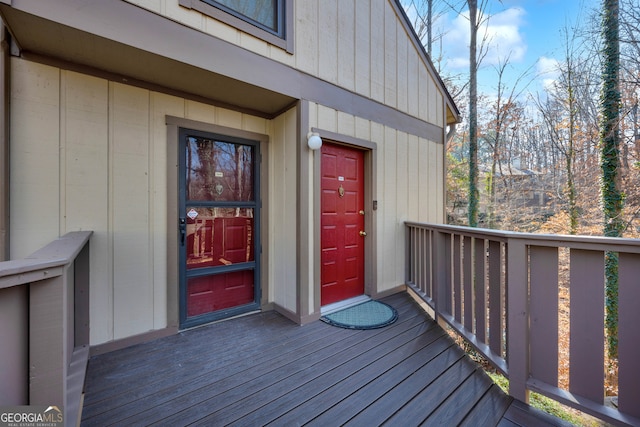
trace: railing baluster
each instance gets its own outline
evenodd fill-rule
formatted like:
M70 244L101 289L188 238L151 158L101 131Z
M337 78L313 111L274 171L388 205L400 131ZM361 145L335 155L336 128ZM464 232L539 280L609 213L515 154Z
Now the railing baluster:
M618 326L619 350L619 406L620 410L633 416L640 418L640 343L638 330L640 323L640 254L630 254L620 253L619 258L619 321Z
M433 255L432 248L432 234L430 230L424 230L425 262L425 277L424 292L430 297L428 298L433 298L434 292L432 279L433 275L432 270L432 259Z
M473 245L472 238L468 236L462 237L463 250L463 312L464 326L467 331L473 332L473 315L474 311L473 290L473 264L472 253Z
M502 277L501 273L502 267L502 246L500 242L496 241L489 241L489 259L488 263L489 271L488 275L489 279L489 345L492 352L503 357L503 296Z
M453 237L453 291L454 317L457 322L462 323L462 264L461 243L462 239L460 234L455 234Z
M487 287L486 282L486 241L483 239L475 239L474 275L475 279L474 284L475 323L475 332L479 341L486 344L486 340L487 296L486 291Z
M531 246L530 251L530 299L531 355L531 371L533 376L554 386L558 385L558 249L553 247L547 247Z
M603 403L604 395L604 330L603 326L604 310L604 295L603 288L604 266L604 253L600 251L591 251L572 249L570 253L570 332L571 336L570 345L570 380L569 388L571 392L588 398L598 403Z

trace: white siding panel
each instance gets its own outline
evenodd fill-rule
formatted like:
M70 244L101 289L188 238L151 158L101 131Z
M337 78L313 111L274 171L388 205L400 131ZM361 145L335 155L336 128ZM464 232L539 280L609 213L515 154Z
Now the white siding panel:
M295 6L297 18L295 28L296 38L295 55L297 68L312 75L318 75L318 52L319 48L318 25L318 0L311 0L303 2L297 2Z
M326 130L333 132L337 132L337 114L336 110L320 105L318 105L317 110L317 127Z
M61 144L63 148L61 158L64 195L61 199L61 211L63 215L60 234L78 230L93 230L90 253L91 259L91 280L92 286L90 294L91 341L107 341L113 334L113 293L111 287L112 280L111 243L109 236L109 197L108 174L109 134L108 118L109 88L106 80L63 70L61 93L63 103L61 107Z
M244 48L250 50L263 56L269 56L270 51L269 46L266 42L253 36L246 33L240 32L240 44Z
M12 236L10 251L12 259L23 258L59 236L59 182L60 178L59 163L59 84L60 76L58 68L12 59L11 64L12 85L11 90L10 162L11 166L10 186L11 196L10 213L11 217L10 232Z
M408 157L407 162L408 182L407 187L408 195L408 202L407 219L411 221L418 221L420 209L419 201L420 197L420 172L419 145L418 137L409 134L408 138L407 157Z
M152 245L152 258L153 308L153 329L159 329L167 326L167 288L168 284L167 269L167 249L168 245L167 226L167 206L178 202L174 200L167 200L168 172L167 150L177 150L178 141L167 141L166 116L184 117L185 103L183 99L153 92L150 95L150 145L151 149L150 176L151 189L150 194L150 221ZM178 183L170 183L176 187Z
M430 110L430 99L431 95L430 84L431 80L425 67L420 67L418 77L418 91L419 95L418 106L419 117L428 120Z
M297 312L297 269L296 265L297 257L297 216L296 190L297 179L296 158L297 154L296 143L296 110L293 109L274 119L274 141L270 143L269 170L271 172L269 193L272 197L269 203L271 223L269 230L269 252L272 258L270 276L270 281L273 285L272 294L269 299L293 312Z
M234 44L240 45L241 41L241 33L236 29L218 20L209 17L205 17L204 26L206 33L212 34L221 39Z
M355 0L355 91L367 97L371 97L371 84L370 86L371 66L371 14L372 2L369 0Z
M397 138L395 142L397 155L396 160L396 187L395 191L396 197L396 219L394 223L395 246L396 260L394 272L395 276L394 281L388 285L395 286L404 282L404 265L405 243L404 221L408 220L408 208L411 195L408 190L410 176L410 172L408 168L408 138L406 133L397 131L396 136Z
M398 47L397 34L397 17L392 9L385 3L384 26L384 78L385 90L384 101L388 106L397 107L397 93L398 89L397 82L397 51Z
M425 139L420 139L418 143L419 145L418 152L419 150L418 158L421 166L418 171L419 183L419 212L418 221L423 222L427 222L429 219L429 212L430 200L433 196L434 193L430 177L429 166L429 144Z
M242 129L246 131L258 133L263 134L268 134L269 121L263 118L243 114L241 120Z
M397 162L396 139L396 131L391 128L385 128L384 135L384 146L382 150L382 167L378 167L378 172L383 171L383 181L382 186L378 188L383 190L380 196L379 215L382 220L381 234L378 241L382 244L378 253L381 261L379 265L380 270L379 277L383 280L378 284L379 290L383 290L395 286L395 269L397 257L395 241L396 237L397 211L396 186L397 173L396 160Z
M239 129L243 128L242 127L243 122L242 118L243 114L239 112L220 108L217 108L217 124L224 126Z
M112 138L111 145L111 167L113 242L114 338L121 338L153 329L153 286L150 275L151 255L149 225L149 91L115 83L111 83Z
M216 123L217 119L217 107L210 105L204 105L194 101L187 100L185 103L185 118L186 118L207 123Z
M441 217L438 213L439 207L439 199L442 195L442 191L440 187L442 182L438 175L438 163L440 163L440 158L438 154L438 144L428 140L428 158L426 164L428 167L430 195L427 208L428 216L426 221L431 222L435 222Z
M371 135L371 130L370 121L357 117L355 119L355 137L358 138L369 141L372 140Z
M434 217L430 220L433 222L445 222L445 208L444 204L446 195L445 194L445 175L444 152L444 145L432 143L436 149L436 165L437 163L436 179L437 183L436 188L437 192L435 197L434 204L436 207L436 211Z
M420 69L425 64L419 59L418 54L412 44L409 47L407 59L407 75L408 99L407 112L414 116L419 116L419 98L421 95L419 92L419 83L418 85Z
M437 120L442 120L442 98L440 93L436 89L435 82L429 75L427 80L429 96L428 99L429 101L427 121L438 124L443 122Z
M156 13L162 13L165 6L166 0L127 0L129 2L152 11Z
M434 119L433 123L440 124L440 123L444 123L445 119L444 114L443 95L441 92L437 91L434 83L433 90L437 111L436 109L437 113Z
M370 34L370 72L371 98L380 102L384 102L385 98L385 32L379 30L385 27L385 8L381 7L376 3L371 9Z
M337 112L337 131L338 133L350 136L355 136L355 119L353 115L341 112Z
M408 98L409 94L408 79L408 56L409 42L404 29L403 25L397 25L398 32L397 37L397 83L396 81L397 89L397 108L404 112L408 112Z
M338 65L337 69L338 73L337 80L339 85L353 91L355 88L355 29L354 0L346 1L342 0L340 3L340 8L337 14L338 37L337 50Z
M337 16L338 7L337 0L319 0L319 5L317 18L318 22L318 32L317 37L319 46L318 57L319 61L318 70L319 77L325 80L333 83L337 83L337 78L338 58L337 51L338 39Z

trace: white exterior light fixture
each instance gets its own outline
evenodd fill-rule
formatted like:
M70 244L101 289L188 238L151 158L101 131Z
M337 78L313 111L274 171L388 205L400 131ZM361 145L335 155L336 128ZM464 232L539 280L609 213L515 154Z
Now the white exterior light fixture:
M322 144L322 140L319 135L318 133L313 132L309 132L307 136L308 147L312 150L317 150L321 148Z

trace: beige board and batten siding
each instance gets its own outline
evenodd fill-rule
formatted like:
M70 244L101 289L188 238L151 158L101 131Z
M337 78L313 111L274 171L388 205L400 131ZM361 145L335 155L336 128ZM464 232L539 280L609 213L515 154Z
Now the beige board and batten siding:
M11 253L13 259L24 257L66 232L78 230L94 230L91 242L91 345L167 327L167 288L169 279L167 275L167 212L170 201L167 197L167 150L176 148L177 141L167 141L167 115L267 135L273 133L272 142L263 147L263 156L273 163L265 166L271 171L266 190L277 198L268 207L267 217L279 219L267 225L270 236L282 236L282 242L269 238L269 252L274 254L274 269L268 269L268 282L278 284L268 297L285 307L295 310L295 295L291 295L291 263L295 261L295 198L295 163L286 160L295 155L295 108L272 121L156 92L16 58L11 59L11 164L20 166L11 168L11 236Z
M227 41L258 54L272 59L408 114L441 127L444 120L443 97L410 34L398 13L397 6L393 0L314 0L294 1L294 35L295 43L293 54L193 9L181 7L176 0L129 0L129 2L191 27Z
M395 288L405 280L405 221L434 222L443 222L444 202L444 150L443 145L381 124L344 113L312 102L309 106L309 121L312 127L353 138L375 142L377 152L374 178L376 191L372 198L378 201L377 211L373 212L369 206L365 208L376 216L376 228L370 236L375 236L376 243L374 268L377 280L377 293Z
M291 313L297 313L297 242L298 238L297 229L298 218L297 189L298 180L297 161L297 110L293 108L272 120L274 142L270 148L268 163L270 173L269 205L270 215L268 253L272 254L269 264L270 269L268 279L271 284L269 299Z

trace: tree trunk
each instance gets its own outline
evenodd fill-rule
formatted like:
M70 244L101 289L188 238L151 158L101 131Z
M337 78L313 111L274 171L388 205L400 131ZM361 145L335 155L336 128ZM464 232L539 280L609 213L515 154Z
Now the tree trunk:
M468 217L469 226L473 227L477 227L478 223L478 206L479 202L477 153L478 149L477 126L477 57L476 53L477 47L477 32L478 28L477 17L477 0L468 0L470 27L470 60L469 111L469 194Z
M623 229L623 222L621 217L623 205L623 198L620 190L619 175L619 156L620 138L619 127L621 98L619 86L620 57L619 40L619 0L603 0L602 21L602 28L604 45L603 50L601 109L602 114L600 130L602 182L602 190L604 221L604 235L611 237L620 237ZM617 358L618 291L618 254L609 252L606 256L605 263L606 287L606 324L608 344L608 353L610 358Z

